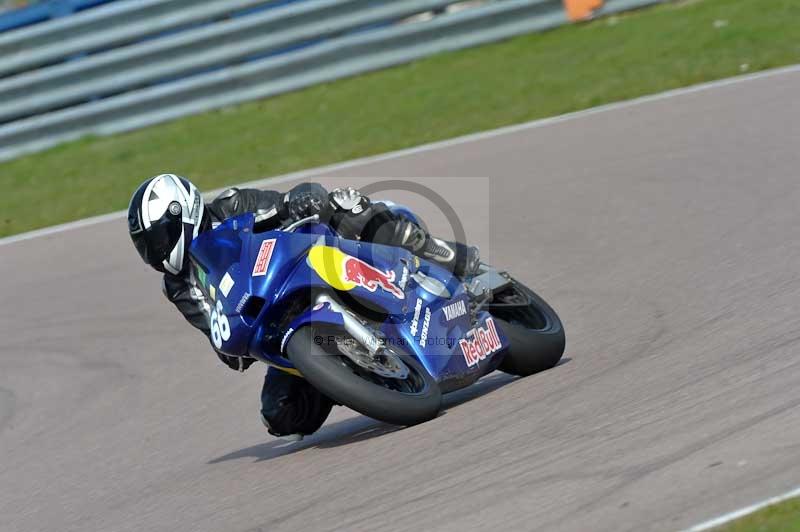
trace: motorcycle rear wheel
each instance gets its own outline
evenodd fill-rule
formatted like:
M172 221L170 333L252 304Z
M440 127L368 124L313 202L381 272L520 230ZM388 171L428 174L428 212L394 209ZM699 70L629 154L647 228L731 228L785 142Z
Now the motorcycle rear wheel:
M364 415L391 424L407 426L418 424L437 417L441 407L441 392L437 382L433 378L415 358L392 346L393 353L399 357L408 369L407 378L401 379L381 376L362 367L351 360L340 347L347 341L355 341L345 330L330 326L305 326L297 330L290 339L286 348L289 358L306 379L316 388L331 399Z
M511 347L497 369L507 373L520 376L528 376L554 367L562 357L565 347L565 335L562 323L555 311L539 296L525 285L514 280L512 286L495 295L493 302L489 304L487 309L498 322L500 327L509 339Z

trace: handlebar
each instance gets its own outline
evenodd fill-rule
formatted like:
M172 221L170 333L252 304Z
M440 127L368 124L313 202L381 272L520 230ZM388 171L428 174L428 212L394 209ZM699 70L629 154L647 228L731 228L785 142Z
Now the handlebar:
M318 223L320 219L320 215L316 214L315 215L300 219L284 227L279 229L285 232L292 232L299 227L306 224L311 223Z

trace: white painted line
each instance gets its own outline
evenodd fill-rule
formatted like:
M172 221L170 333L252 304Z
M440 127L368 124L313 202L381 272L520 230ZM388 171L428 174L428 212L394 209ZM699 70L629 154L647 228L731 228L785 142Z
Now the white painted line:
M47 227L15 235L10 236L0 239L0 246L50 235L97 224L118 219L126 214L126 212L120 211L83 219L54 226Z
M780 495L765 500L704 522L687 529L683 532L699 532L709 530L753 513L766 507L800 496L800 487Z
M561 115L462 136L405 149L333 164L230 186L247 186L256 187L268 184L273 185L317 175L432 151L527 130L540 128L607 112L619 110L681 96L711 90L745 82L763 79L788 74L800 73L800 64L788 66L714 81L640 97L630 100L612 103ZM2 238L0 238L0 246L32 239L122 218L127 214L124 210ZM225 188L205 193L206 197L219 192Z

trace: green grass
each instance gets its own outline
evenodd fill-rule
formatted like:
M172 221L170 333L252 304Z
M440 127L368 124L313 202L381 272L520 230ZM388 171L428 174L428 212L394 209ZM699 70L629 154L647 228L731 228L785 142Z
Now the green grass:
M419 62L228 109L187 118L127 134L105 138L88 138L0 165L0 236L125 208L131 191L148 176L169 171L186 175L206 189L386 151L621 100L673 88L800 61L800 3L796 0L687 0L469 50L439 55Z
M713 530L720 532L800 532L800 499L796 498L775 505L769 506L759 511L728 524Z

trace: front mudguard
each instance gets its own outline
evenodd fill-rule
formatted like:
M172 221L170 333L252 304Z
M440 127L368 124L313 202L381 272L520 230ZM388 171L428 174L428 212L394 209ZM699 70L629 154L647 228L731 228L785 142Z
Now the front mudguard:
M286 346L295 332L304 326L324 324L344 327L344 317L341 312L334 310L329 302L321 302L312 307L295 317L290 323L281 341L280 348L281 355L286 356ZM318 340L321 343L323 339Z
M308 309L293 319L280 341L280 351L264 350L263 328L254 336L250 346L250 356L280 370L296 376L303 377L286 355L286 347L293 334L303 326L314 324L318 325L323 324L342 326L344 322L343 318L339 313L332 311L329 305L317 305Z

